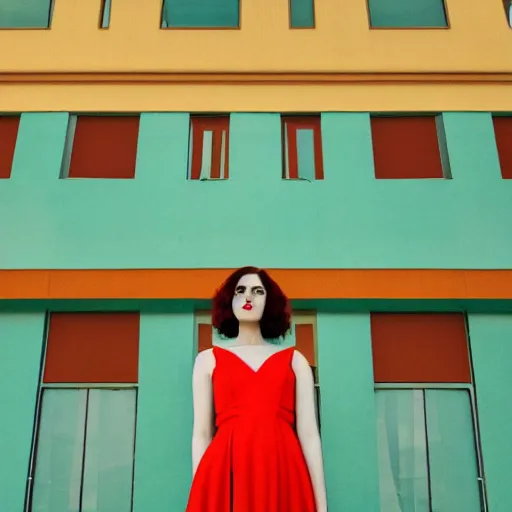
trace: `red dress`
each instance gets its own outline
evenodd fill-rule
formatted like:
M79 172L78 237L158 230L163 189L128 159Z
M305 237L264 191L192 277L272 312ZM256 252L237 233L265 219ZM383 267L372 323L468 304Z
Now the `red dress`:
M211 443L200 461L191 489L186 512L316 512L315 502L309 473L295 429L295 376L291 364L294 352L293 348L282 350L269 357L256 372L233 352L215 346L213 350L216 362L212 378L217 431Z

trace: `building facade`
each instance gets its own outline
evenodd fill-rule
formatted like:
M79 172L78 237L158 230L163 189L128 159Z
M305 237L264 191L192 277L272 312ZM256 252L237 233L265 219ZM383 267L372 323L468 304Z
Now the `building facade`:
M293 328L288 340L306 355L315 373L330 512L510 512L512 508L512 371L512 37L509 2L469 0L315 0L168 0L0 1L0 300L0 512L179 512L185 509L191 479L192 369L195 354L215 342L209 318L210 296L233 269L249 264L267 268L293 302Z

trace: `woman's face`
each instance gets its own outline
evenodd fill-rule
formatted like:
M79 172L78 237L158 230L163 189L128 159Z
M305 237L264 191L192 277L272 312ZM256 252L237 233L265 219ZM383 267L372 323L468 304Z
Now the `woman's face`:
M241 277L236 286L232 302L233 313L239 322L259 322L262 318L266 302L266 291L260 278L257 274L248 274Z

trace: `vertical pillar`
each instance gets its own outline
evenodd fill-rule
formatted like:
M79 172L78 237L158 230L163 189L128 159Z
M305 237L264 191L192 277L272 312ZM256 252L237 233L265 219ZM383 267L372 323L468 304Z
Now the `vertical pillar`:
M501 182L501 174L491 113L475 113L449 112L442 114L442 119L448 152L451 174L453 179L463 183L471 183L479 189L484 183Z
M191 480L191 455L192 405L191 378L194 354L193 334L194 330L194 320L192 312L182 314L141 314L139 365L139 382L134 485L134 512L165 512L185 509Z
M282 156L281 133L281 119L280 114L271 113L255 114L233 113L230 119L230 152L229 156L230 168L230 179L244 185L247 191L257 197L254 187L258 187L258 192L262 192L278 185L282 180Z
M328 186L341 191L348 190L350 194L354 194L354 189L362 189L366 195L369 187L375 179L371 128L370 117L368 113L340 113L330 112L321 114L322 145L323 149L325 180L329 182ZM361 201L361 197L356 197L357 201Z
M141 113L138 142L136 173L135 177L138 182L144 182L153 187L167 186L166 194L186 183L188 159L190 119L189 113ZM175 194L174 200L179 200L179 194Z
M0 502L2 510L17 512L23 510L32 442L36 402L38 390L45 326L45 313L6 313L0 315L0 483Z
M371 346L370 319L368 314L337 314L319 313L317 319L319 371L321 396L322 438L329 510L349 512L379 512L378 452L377 448L376 419Z
M493 512L509 512L512 508L512 488L510 484L512 468L512 437L511 433L512 411L510 395L512 387L512 372L510 368L512 361L512 315L499 315L469 314L469 329L479 418L481 443L488 498L489 510Z
M59 179L63 158L69 118L69 114L64 112L52 113L23 113L21 117L11 177L14 182L22 182L30 192L41 194L41 185L48 186L47 182Z

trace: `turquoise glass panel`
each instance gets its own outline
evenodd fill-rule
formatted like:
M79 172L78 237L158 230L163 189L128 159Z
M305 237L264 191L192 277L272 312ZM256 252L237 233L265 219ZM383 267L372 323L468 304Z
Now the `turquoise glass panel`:
M424 401L422 390L381 390L376 392L376 398L379 456L380 494L381 512L430 512L427 454L425 424Z
M80 496L85 426L87 390L48 389L44 391L43 396L37 448L36 468L33 493L32 512L80 512Z
M185 28L189 27L210 28L237 28L239 25L239 0L165 0L163 10L163 27Z
M111 0L105 0L103 10L101 24L101 28L108 28L110 24L111 3Z
M315 181L315 159L314 136L314 131L311 129L296 129L297 152L298 172L299 178L310 181Z
M438 511L463 512L480 512L481 508L473 423L471 404L469 392L465 390L425 390L427 425L427 430L432 502L432 510Z
M89 391L87 427L83 487L82 512L130 512L132 500L134 450L136 411L136 391L132 389L128 390L93 390Z
M50 23L50 17L52 4L52 0L0 0L0 28L48 28Z
M447 21L443 0L368 0L369 4L370 22L372 27L389 28L424 27L447 27Z
M291 28L314 28L315 24L314 11L314 0L290 0L290 12Z

